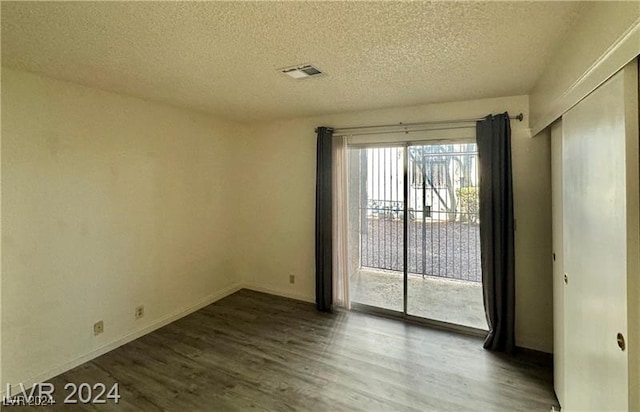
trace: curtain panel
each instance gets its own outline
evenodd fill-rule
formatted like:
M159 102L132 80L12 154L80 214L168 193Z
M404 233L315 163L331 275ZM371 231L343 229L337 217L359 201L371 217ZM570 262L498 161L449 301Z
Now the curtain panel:
M479 163L480 184L480 196L479 201L482 279L484 303L489 330L484 345L486 349L511 353L515 352L515 264L513 200L510 122L508 112L494 116L490 115L476 124L476 133Z
M332 228L333 222L332 203L333 199L332 184L332 143L333 129L326 127L320 127L316 128L317 138L316 195L315 228L315 260L316 294L316 306L319 311L331 311L333 300L333 288L332 281L333 271L332 267L333 259L333 235Z

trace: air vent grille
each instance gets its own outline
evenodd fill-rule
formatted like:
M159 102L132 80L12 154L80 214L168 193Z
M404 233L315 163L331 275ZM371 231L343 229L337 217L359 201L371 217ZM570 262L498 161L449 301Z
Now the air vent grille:
M325 74L319 69L309 64L304 64L306 65L301 65L284 68L278 70L283 73L295 79L303 79L311 77L319 76Z

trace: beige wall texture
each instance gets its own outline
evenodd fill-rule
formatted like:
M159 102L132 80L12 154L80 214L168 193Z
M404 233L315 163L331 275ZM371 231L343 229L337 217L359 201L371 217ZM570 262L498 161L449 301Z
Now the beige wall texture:
M319 125L340 126L478 117L507 110L528 115L528 98L523 96L382 110L248 125L230 124L215 117L3 68L2 75L2 343L2 384L42 381L238 289L243 286L310 301L314 298L315 127ZM552 350L550 177L549 136L532 139L526 122L512 122L516 220L517 344L544 351ZM94 337L91 325L103 319L105 332ZM137 305L145 305L145 318L134 320L134 310ZM296 284L289 284L289 274L296 274Z
M240 274L245 285L252 288L309 301L314 301L314 230L316 145L314 128L321 125L339 127L419 121L477 118L507 110L512 114L525 113L525 122L512 121L515 206L515 216L517 220L516 247L516 280L517 284L516 335L518 345L548 352L552 351L552 299L550 145L548 131L535 138L531 138L527 124L528 114L528 98L524 96L513 97L420 106L297 119L259 124L249 127L246 139L238 143L236 163L239 175L235 184L239 189L235 203L242 218L238 223L234 261L236 272ZM289 274L296 275L296 284L289 284Z
M209 116L2 68L2 76L2 296L2 384L30 383L48 378L94 355L236 289L227 245L232 228L228 219L234 208L228 201L231 145L237 131L233 125ZM104 334L93 336L93 323L104 320ZM135 306L145 305L144 318L134 320Z
M534 132L548 126L589 93L632 60L640 53L640 1L600 1L586 4L576 24L558 46L530 94L531 114L531 126Z

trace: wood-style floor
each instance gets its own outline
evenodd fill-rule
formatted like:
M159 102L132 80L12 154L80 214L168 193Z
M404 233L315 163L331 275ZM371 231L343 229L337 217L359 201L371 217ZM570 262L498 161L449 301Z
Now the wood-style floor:
M53 379L58 403L50 410L181 411L229 411L233 410L304 411L547 411L557 402L552 390L552 371L548 361L531 355L513 358L494 354L484 350L480 339L354 312L320 313L310 304L246 290L242 290L222 300ZM120 384L120 404L86 405L63 405L63 388L66 382Z

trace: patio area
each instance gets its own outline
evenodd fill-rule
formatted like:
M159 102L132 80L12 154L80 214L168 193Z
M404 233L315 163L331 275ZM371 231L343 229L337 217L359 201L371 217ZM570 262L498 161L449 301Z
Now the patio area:
M435 277L418 275L410 273L408 279L408 313L417 316L487 330L483 301L482 288L481 283L455 280ZM367 268L363 268L351 275L350 282L351 301L377 307L398 311L402 311L403 305L403 285L402 272L377 270Z
M435 216L423 222L413 219L408 222L407 247L408 281L407 310L411 315L487 330L484 308L481 277L479 227L476 220L440 220ZM351 301L376 307L399 311L403 311L403 223L401 219L392 216L386 218L366 219L356 252L361 258L353 263L350 281Z

